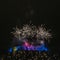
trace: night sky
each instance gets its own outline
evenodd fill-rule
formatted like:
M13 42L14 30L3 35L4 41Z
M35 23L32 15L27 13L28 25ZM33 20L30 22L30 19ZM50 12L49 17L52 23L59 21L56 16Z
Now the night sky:
M12 28L16 26L16 25L21 26L24 24L27 24L25 23L29 24L30 20L31 20L33 24L39 26L37 25L46 24L47 28L52 30L53 36L53 40L52 38L51 42L49 46L56 51L59 51L60 50L59 46L60 48L59 44L60 46L60 38L59 40L60 34L60 21L59 23L60 17L60 9L59 4L60 2L58 1L44 0L39 1L41 0L36 1L38 0L32 0L34 1L30 0L8 0L8 4L7 6L5 2L4 5L2 5L1 13L0 24L1 27L0 28L1 32L0 30L1 34L0 32L0 49L1 51L0 52L4 52L11 44L12 38L12 36L10 32L12 31ZM8 6L7 7L7 8L4 7Z

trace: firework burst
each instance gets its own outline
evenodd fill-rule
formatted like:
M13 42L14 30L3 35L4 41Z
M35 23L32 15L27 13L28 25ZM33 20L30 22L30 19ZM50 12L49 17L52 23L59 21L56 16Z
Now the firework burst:
M21 28L23 29L20 29L16 27L14 31L12 32L15 38L16 37L18 40L25 41L25 39L28 40L26 39L30 37L31 38L35 37L37 41L41 41L41 39L44 40L44 39L47 40L52 37L51 33L49 33L49 31L45 28L42 26L37 27L33 25L25 25Z

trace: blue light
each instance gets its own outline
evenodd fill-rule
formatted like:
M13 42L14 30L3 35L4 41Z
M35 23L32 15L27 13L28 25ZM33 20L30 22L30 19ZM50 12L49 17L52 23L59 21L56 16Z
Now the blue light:
M21 50L31 50L42 51L48 51L48 48L43 44L41 45L30 47L29 48L25 46L16 46L16 51ZM11 53L14 49L14 46L12 49L11 47L8 51Z
M44 46L46 45L40 45L42 46L37 46L36 49L38 51L48 51L48 48Z
M11 53L13 50L11 47L8 51Z

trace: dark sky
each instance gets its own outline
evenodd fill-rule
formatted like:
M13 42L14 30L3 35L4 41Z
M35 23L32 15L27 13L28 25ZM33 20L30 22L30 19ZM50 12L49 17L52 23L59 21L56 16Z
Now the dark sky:
M0 25L1 26L0 29L1 30L0 33L1 31L0 36L1 40L0 41L0 45L1 49L0 47L1 51L8 49L6 48L10 46L8 45L12 44L10 43L12 40L10 32L12 31L12 28L16 26L16 25L21 26L24 24L28 23L28 25L30 20L31 20L33 24L38 25L42 24L46 24L48 28L52 29L53 34L55 35L53 39L52 38L53 42L52 40L51 45L52 47L56 47L54 48L59 51L60 40L59 37L60 33L59 35L60 31L60 21L59 23L60 17L60 9L59 4L60 2L58 1L44 0L39 1L41 0L36 1L38 0L8 0L8 4L7 6L5 2L3 6L2 4L1 14ZM4 7L8 6L7 7L7 8Z

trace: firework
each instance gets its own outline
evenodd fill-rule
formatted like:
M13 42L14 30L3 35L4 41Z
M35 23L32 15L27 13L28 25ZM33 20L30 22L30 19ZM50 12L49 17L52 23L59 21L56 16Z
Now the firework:
M18 40L25 41L25 39L28 40L26 39L30 37L32 40L33 37L36 38L37 41L40 41L46 39L44 40L49 40L47 39L51 38L52 34L51 36L51 32L50 34L49 31L45 28L43 26L37 27L33 25L34 26L30 25L25 25L20 29L16 27L14 31L12 32L15 38L16 37Z
M44 28L40 26L37 31L37 36L36 34L38 40L39 39L46 39L46 40L50 38L51 38L51 33L49 33L49 31Z

